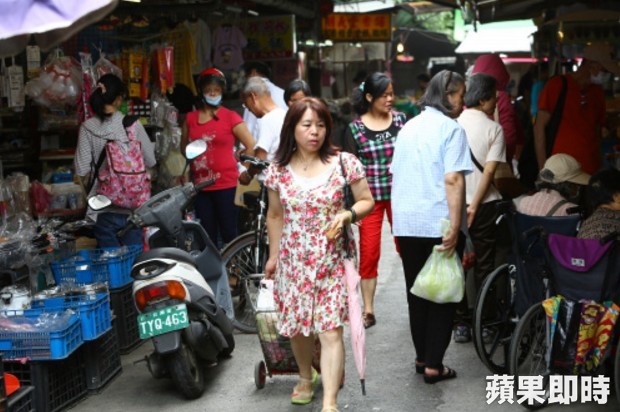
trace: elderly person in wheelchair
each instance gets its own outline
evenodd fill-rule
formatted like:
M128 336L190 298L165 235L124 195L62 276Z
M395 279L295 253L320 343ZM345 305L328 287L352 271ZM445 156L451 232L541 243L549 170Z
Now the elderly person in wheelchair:
M602 239L611 233L615 232L620 233L620 171L615 169L607 169L599 172L592 176L589 182L587 190L588 198L594 210L592 214L583 223L578 235L579 238L592 239Z
M582 171L579 163L572 156L565 154L556 154L547 159L536 184L539 190L532 195L520 197L514 200L518 212L534 216L568 216L568 210L579 205L583 189L591 176Z

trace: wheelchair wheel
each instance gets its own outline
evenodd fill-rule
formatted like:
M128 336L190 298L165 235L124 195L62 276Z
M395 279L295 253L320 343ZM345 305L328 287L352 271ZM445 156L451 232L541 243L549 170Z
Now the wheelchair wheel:
M514 290L512 273L515 269L513 265L504 264L496 269L489 275L485 279L476 300L474 309L473 336L473 342L479 357L491 372L498 374L503 374L507 372L507 358L511 338L515 325L513 320L514 316L513 310Z
M514 387L517 401L521 398L519 391L522 386L519 382L519 376L527 377L541 376L544 390L541 403L535 400L531 404L526 401L521 405L529 409L538 409L546 405L549 395L549 380L550 372L549 363L550 327L543 306L539 303L528 309L517 325L510 344L509 369L509 374L514 376Z

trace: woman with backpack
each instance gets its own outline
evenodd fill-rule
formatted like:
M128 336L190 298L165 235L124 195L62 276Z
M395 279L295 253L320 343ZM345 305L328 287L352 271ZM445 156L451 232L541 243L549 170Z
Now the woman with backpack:
M99 79L89 99L89 103L94 116L83 123L80 128L75 157L75 170L85 186L89 196L101 193L111 197L113 205L99 212L89 211L87 215L95 220L94 234L99 248L138 244L142 244L141 229L128 230L122 238L117 237L117 232L126 226L131 210L150 197L150 178L146 169L156 165L154 146L141 123L135 119L124 116L119 110L126 94L126 89L121 79L113 74L106 74ZM116 162L122 162L127 156L131 159L129 167L136 170L125 170L126 174L114 173L115 167L110 167ZM126 157L120 158L121 152Z
M214 244L218 245L218 234L225 245L237 236L237 209L234 200L239 174L234 153L235 142L240 142L245 148L245 154L253 155L255 142L242 118L235 112L222 106L222 99L226 86L225 76L219 69L209 68L200 73L197 82L200 95L198 110L188 113L182 128L182 137L181 146L183 150L188 143L195 140L204 140L207 144L207 151L191 163L191 170L194 183L199 183L214 178L215 183L201 191L196 198L195 205L196 214Z

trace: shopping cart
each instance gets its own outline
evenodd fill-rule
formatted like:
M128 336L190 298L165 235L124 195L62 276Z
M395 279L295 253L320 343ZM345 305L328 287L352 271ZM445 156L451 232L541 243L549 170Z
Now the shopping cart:
M264 358L265 359L256 363L254 372L255 384L258 389L264 388L267 376L272 377L275 375L295 375L299 373L299 369L294 357L291 345L290 339L279 334L278 333L276 324L277 320L277 313L273 310L267 311L257 311L256 318L257 332ZM315 349L313 359L313 367L320 372L320 342L317 336L315 343Z

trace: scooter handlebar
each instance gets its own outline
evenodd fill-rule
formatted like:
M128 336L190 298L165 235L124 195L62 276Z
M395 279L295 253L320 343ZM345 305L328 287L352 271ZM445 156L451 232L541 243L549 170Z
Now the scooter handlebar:
M136 225L130 220L128 220L128 221L125 227L124 227L117 232L117 237L121 238L125 236L128 231L136 227Z
M215 184L215 180L213 179L209 179L211 180L204 181L195 185L194 187L196 192L200 191L201 190L214 184Z

